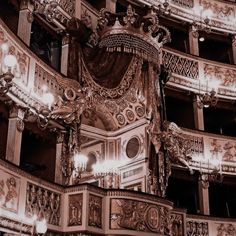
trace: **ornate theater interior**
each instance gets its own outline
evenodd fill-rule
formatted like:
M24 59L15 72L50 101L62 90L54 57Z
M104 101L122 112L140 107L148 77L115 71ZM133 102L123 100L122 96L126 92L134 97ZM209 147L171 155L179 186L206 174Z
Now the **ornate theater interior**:
M81 236L97 235L170 236L236 236L236 35L236 1L216 0L0 0L0 236L20 235Z

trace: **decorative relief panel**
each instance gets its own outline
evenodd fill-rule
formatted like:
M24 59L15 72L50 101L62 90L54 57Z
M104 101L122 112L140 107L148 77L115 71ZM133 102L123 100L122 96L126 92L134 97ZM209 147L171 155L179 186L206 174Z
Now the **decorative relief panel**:
M111 199L110 225L110 229L115 230L134 230L139 231L159 233L163 234L167 232L169 227L169 210L162 206L158 206L153 204L140 201L123 199Z
M175 73L179 75L187 77L191 79L197 79L199 75L198 64L198 62L189 58L183 57L180 55L174 54L174 53L163 50L163 54L162 61L163 59L163 64L170 72Z
M186 224L187 236L209 236L208 222L189 221L188 220Z
M226 224L222 223L223 224L219 224L219 226L217 228L217 236L235 236L236 234L236 230L235 226L231 224L227 224L226 222Z
M69 198L69 219L68 226L75 226L82 225L82 216L83 198L83 194L81 193L82 194L78 194L70 195Z
M30 218L31 217L35 214L39 217L45 218L49 224L56 225L60 225L60 214L61 196L58 194L47 189L43 188L42 188L31 183L28 183L27 187L26 204L25 215Z
M29 59L29 58L23 51L17 45L13 43L13 41L8 34L3 28L3 27L0 20L0 45L4 44L5 46L0 47L0 72L6 72L8 68L6 68L3 62L5 55L10 54L15 56L17 60L17 63L12 72L13 72L15 78L19 80L26 86L28 82Z
M204 10L211 10L213 13L214 18L223 18L225 20L230 20L235 16L234 11L234 7L232 5L224 3L222 3L210 0L202 0L201 3L202 7L203 5Z
M88 225L91 226L98 228L102 228L102 197L97 196L95 195L89 194L89 214Z
M209 64L204 64L204 74L206 79L216 79L220 81L220 85L227 87L235 87L236 85L236 70L232 68L226 67L222 67L217 65Z
M173 213L171 213L170 220L170 226L171 232L171 236L183 236L184 234L184 219L183 214Z
M20 187L20 179L2 170L0 170L0 206L8 210L16 212L18 211Z

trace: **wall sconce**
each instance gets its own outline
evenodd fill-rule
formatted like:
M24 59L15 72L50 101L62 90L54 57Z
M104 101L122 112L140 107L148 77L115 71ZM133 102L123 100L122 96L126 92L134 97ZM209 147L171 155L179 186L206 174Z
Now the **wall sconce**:
M2 95L6 94L9 90L9 89L12 85L12 81L14 77L13 73L12 72L12 68L14 68L16 66L17 62L16 57L13 55L8 54L8 55L5 56L3 62L6 67L7 67L7 71L1 75L0 76L0 95Z

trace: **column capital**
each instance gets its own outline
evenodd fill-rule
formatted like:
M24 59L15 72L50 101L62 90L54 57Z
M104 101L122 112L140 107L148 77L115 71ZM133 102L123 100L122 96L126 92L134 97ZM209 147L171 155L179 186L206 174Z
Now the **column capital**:
M201 185L204 189L208 189L209 187L209 179L207 174L200 174L200 176L199 181Z
M26 112L26 108L21 107L16 104L11 104L10 107L9 117L12 118L21 118L19 119L23 120Z

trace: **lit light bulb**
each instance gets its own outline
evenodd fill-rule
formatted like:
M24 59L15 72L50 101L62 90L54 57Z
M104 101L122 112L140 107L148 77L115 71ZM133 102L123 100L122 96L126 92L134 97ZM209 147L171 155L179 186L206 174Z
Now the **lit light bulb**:
M5 52L7 52L9 48L8 44L7 43L3 43L1 46L1 49Z
M46 219L44 219L40 221L36 221L36 231L38 234L42 234L46 233L47 229L47 224Z
M8 54L8 55L5 56L4 60L4 64L9 68L10 68L14 67L17 63L16 57L13 55Z
M54 101L54 97L52 93L48 92L49 93L44 93L42 97L42 100L44 104L48 105L49 109L51 109L51 107Z

